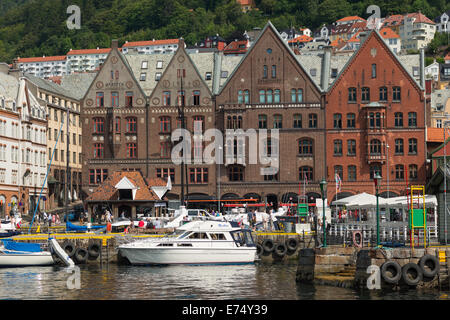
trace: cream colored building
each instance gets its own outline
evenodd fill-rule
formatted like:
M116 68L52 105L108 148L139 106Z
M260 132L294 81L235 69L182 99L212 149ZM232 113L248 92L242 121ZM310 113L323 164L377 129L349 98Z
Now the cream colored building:
M421 13L412 13L405 16L399 29L399 34L402 40L401 49L405 52L409 50L419 50L422 48L426 48L433 39L436 31L436 24Z

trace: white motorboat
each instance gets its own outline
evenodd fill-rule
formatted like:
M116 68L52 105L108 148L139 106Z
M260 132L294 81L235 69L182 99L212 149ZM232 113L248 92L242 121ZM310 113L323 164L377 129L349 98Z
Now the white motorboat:
M55 264L52 254L48 251L41 251L39 244L29 243L19 243L11 241L6 241L0 248L0 267L12 267L35 266L42 266L51 265Z
M229 222L221 221L195 221L185 224L178 228L172 236L156 239L150 239L140 240L119 246L119 254L133 265L138 265L153 264L160 265L183 264L236 264L253 263L256 258L256 246L251 234L250 230L240 228Z

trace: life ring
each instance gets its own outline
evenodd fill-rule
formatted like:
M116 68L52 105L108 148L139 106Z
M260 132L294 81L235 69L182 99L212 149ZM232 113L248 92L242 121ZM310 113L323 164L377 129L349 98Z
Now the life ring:
M421 269L417 264L413 263L408 263L402 267L402 278L405 283L410 286L416 286L423 278L423 273Z
M76 249L75 245L70 241L66 239L62 245L62 249L66 252L69 257L73 257L75 253Z
M100 254L101 246L97 242L93 242L89 244L88 249L88 254L90 258L97 258Z
M440 265L438 260L435 256L428 254L422 257L419 261L419 266L422 271L424 277L430 278L434 278L434 277L439 271Z
M393 260L389 260L382 265L381 270L381 275L383 279L386 283L393 284L397 284L400 279L401 279L402 275L402 269L398 262L397 262Z
M258 243L257 245L256 243L256 247L257 251L256 252L258 256L262 254L264 250L263 249L262 245Z
M274 243L272 239L265 239L262 243L263 251L264 249L264 254L269 254L273 252L275 248L275 247Z
M363 245L363 237L361 231L353 231L353 237L352 235L353 241L353 245L356 247L361 248Z
M294 238L288 238L285 243L288 250L289 251L295 252L297 250L299 242L298 239Z
M88 257L88 251L86 249L79 247L78 247L74 255L75 260L79 263L85 263Z
M273 253L277 256L281 258L285 256L288 250L285 244L283 243L279 243L275 245Z

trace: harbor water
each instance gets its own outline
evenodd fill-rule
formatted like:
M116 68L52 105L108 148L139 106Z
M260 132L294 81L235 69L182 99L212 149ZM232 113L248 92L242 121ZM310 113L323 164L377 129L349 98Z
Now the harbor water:
M79 275L79 288L74 288L71 279L75 274L62 267L53 267L4 268L0 270L0 299L5 300L15 299L24 300L213 300L235 299L258 300L400 300L449 300L450 293L437 290L410 290L398 292L382 292L368 291L362 292L351 289L325 286L297 284L295 280L297 264L273 263L267 264L258 262L250 265L212 266L168 266L162 267L152 266L129 266L112 264L102 265L81 265Z

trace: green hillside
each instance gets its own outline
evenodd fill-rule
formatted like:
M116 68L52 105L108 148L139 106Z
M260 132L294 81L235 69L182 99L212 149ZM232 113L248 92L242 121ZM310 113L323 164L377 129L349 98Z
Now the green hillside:
M76 49L102 47L109 47L111 39L118 38L121 44L126 40L130 41L184 37L188 45L195 44L208 35L219 34L225 38L255 27L262 27L270 19L279 30L292 26L306 26L313 29L318 27L323 23L329 23L348 15L358 15L367 19L366 9L371 3L380 6L382 15L420 11L432 19L450 8L450 4L445 0L384 0L380 1L328 0L255 0L258 10L244 14L235 0L68 0L24 0L20 1L2 0L0 4L0 61L10 62L16 56L24 57L65 54L71 48ZM81 9L81 30L69 30L66 25L66 19L70 16L66 12L67 6L77 4Z

